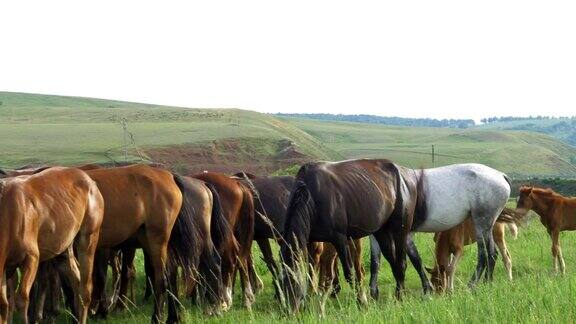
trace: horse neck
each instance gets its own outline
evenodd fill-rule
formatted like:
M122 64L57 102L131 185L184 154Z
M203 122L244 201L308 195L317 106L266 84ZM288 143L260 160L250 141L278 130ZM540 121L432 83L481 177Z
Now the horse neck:
M437 233L437 238L435 248L435 256L436 268L443 266L447 268L449 264L450 254L450 235L453 233L449 230L443 232Z
M554 204L558 203L558 200L553 197L544 196L540 195L534 195L533 202L532 210L537 213L540 217L542 219L547 219L552 216L550 212L550 211L554 205Z

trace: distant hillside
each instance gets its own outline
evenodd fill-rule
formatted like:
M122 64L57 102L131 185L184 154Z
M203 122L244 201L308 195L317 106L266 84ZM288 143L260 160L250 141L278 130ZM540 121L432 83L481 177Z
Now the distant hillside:
M285 117L281 120L292 123L324 142L329 147L347 158L371 157L376 158L388 158L413 168L438 166L456 163L466 163L473 162L482 163L503 171L515 178L542 177L555 177L576 178L576 166L570 161L576 159L576 149L547 135L523 131L510 131L475 129L423 128L379 125L348 122L324 121L310 119ZM431 152L433 144L435 148L435 160L433 165Z
M288 164L313 159L338 159L339 155L321 144L317 139L288 123L283 122L271 116L250 111L234 109L194 109L97 99L4 92L0 93L0 167L16 167L31 163L41 164L46 163L72 165L87 162L123 161L123 131L119 120L127 118L129 135L127 139L130 160L157 158L169 165L176 165L181 169L206 170L208 165L222 163L240 170L247 168L253 172L267 173ZM257 157L262 163L255 161L253 157ZM241 144L230 144L240 140ZM286 150L295 153L287 155Z
M445 119L415 118L389 117L362 114L358 115L334 114L297 114L277 113L276 116L283 117L291 117L312 119L330 121L340 121L357 122L390 125L403 126L426 127L459 128L464 128L473 127L475 124L472 119Z
M162 163L182 172L198 172L204 170L231 172L243 170L259 174L266 174L282 170L296 170L295 166L311 160L336 160L365 157L390 158L408 167L432 167L431 146L435 145L435 165L469 162L483 163L501 170L516 178L541 177L576 178L576 168L571 160L576 160L576 149L544 134L522 131L505 131L485 126L467 129L393 126L369 123L329 121L305 118L281 117L238 109L196 109L153 105L97 99L0 92L0 167L16 167L27 164L52 164L75 165L88 162L123 161L123 130L120 122L122 118L128 119L128 160L146 159Z
M544 116L546 117L526 117L522 118L516 117L492 117L484 119L484 124L477 127L485 129L518 130L521 130L537 132L547 134L574 146L576 146L576 117L570 117L554 118Z

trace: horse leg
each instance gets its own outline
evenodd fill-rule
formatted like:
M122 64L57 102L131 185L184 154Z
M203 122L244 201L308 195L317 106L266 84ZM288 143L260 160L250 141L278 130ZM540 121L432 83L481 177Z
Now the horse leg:
M244 299L244 306L250 310L252 304L255 300L254 292L253 292L251 283L249 275L249 259L251 259L251 254L249 250L245 253L239 254L239 259L237 263L237 267L239 267L240 276L242 288Z
M418 273L422 284L424 294L428 294L432 292L432 286L427 276L420 256L411 234L407 237L407 253L412 264Z
M389 263L391 265L392 271L396 281L396 296L399 300L401 297L401 292L404 286L404 274L402 270L403 268L405 271L405 261L403 266L398 260L399 254L397 251L399 247L396 241L390 231L381 231L374 234L374 235L378 242L383 255ZM406 240L403 242L399 242L400 245L405 244ZM405 257L405 251L404 253L404 259Z
M154 306L152 318L152 323L158 323L162 321L163 314L163 310L165 302L167 285L167 266L168 248L167 250L168 240L166 237L159 237L158 233L155 235L147 235L148 239L148 251L153 269L154 275L154 281L153 285L154 295Z
M349 244L351 248L353 261L353 265L355 270L355 274L358 282L362 284L364 277L364 269L362 263L362 252L361 239L355 240L349 240ZM363 303L367 304L367 299L363 290L363 294L359 297L364 299ZM338 274L337 267L335 267L335 282L338 281ZM337 282L334 284L340 286Z
M166 323L180 323L180 317L176 300L178 296L178 267L174 264L170 264L167 268L167 279L170 296L168 296L168 318Z
M144 260L145 276L146 280L144 298L145 301L149 299L151 297L152 293L152 285L154 281L154 269L151 262L149 254L145 251L144 252Z
M351 285L356 292L358 301L361 306L367 304L367 300L364 292L361 286L360 278L355 278L351 270L352 266L352 258L350 248L348 244L348 240L346 236L342 235L337 235L336 239L333 241L334 247L335 247L342 265L346 281Z
M272 276L272 279L275 292L275 297L278 299L280 296L280 290L279 286L278 275L279 271L276 263L273 257L273 253L271 247L269 239L265 238L264 239L260 239L256 241L262 253L265 262Z
M512 271L512 264L510 254L507 248L505 240L505 226L502 225L497 227L495 225L493 232L495 242L501 255L502 255L504 266L506 270L509 280L513 280Z
M370 293L372 298L376 300L379 298L378 275L380 264L380 259L382 251L381 252L380 246L376 238L372 234L370 237Z
M39 252L36 247L35 251L34 251L26 256L23 263L21 267L21 273L22 277L20 283L17 295L16 296L16 307L22 315L24 323L29 323L28 318L29 296L32 285L36 276L37 271L39 263Z
M9 315L10 304L8 298L8 289L9 283L7 282L15 279L10 278L5 274L4 261L3 259L0 259L0 316L0 323L6 323L12 320ZM0 257L4 256L3 255L4 251L0 251Z
M132 293L132 300L128 296L128 292L131 287L133 288L133 281L135 273L134 266L134 261L136 249L134 248L126 248L122 250L122 257L120 275L120 285L118 293L118 301L116 304L116 310L122 310L126 309L128 301L134 302L134 297Z
M560 269L564 275L565 269L564 271L565 268L564 261L562 257L561 250L559 242L559 230L555 229L550 232L550 234L552 241L552 252L554 263L554 272L558 273L558 263L560 263Z
M105 304L106 298L106 294L105 290L107 277L107 258L108 258L106 249L98 249L95 254L94 259L93 282L94 290L93 288L92 306L91 306L93 313L99 316L104 319L107 317L108 310Z
M225 306L224 310L228 310L232 307L233 299L232 288L233 290L232 283L232 276L234 272L234 262L231 251L225 251L223 254L221 267L223 284L224 290L224 296ZM235 249L231 247L226 250Z
M332 285L335 278L335 273L334 268L337 267L336 260L337 255L336 251L333 246L325 244L317 265L318 271L318 284L319 288L322 293L326 293L330 288L333 288ZM332 295L335 296L335 294Z
M332 265L329 276L333 279L329 281L329 284L332 288L332 292L331 297L335 298L340 291L341 291L341 287L339 279L337 254L336 256L335 254L332 263Z
M250 282L254 290L254 293L257 294L262 291L264 286L263 282L256 272L251 252L248 258L248 267Z
M48 307L50 300L46 300L49 291L53 291L57 287L51 287L52 282L57 278L51 278L50 270L51 266L49 263L53 260L39 263L36 279L33 284L31 289L30 296L31 302L29 308L29 320L33 323L39 323L43 321L45 317L45 311Z
M478 252L478 263L475 271L469 283L469 287L473 287L477 284L485 270L487 271L486 278L488 279L492 279L492 273L494 268L496 252L495 251L494 242L492 236L492 229L490 228L491 224L490 226L476 227L476 237Z
M448 279L447 277L448 285L448 289L451 293L454 289L454 282L455 272L457 268L457 266L462 256L463 252L461 249L458 249L454 254L452 259L447 268L447 273Z
M200 259L199 269L200 279L205 283L203 284L206 288L205 298L211 307L208 312L211 314L217 314L221 312L222 308L224 308L223 285L222 280L221 259L215 247L211 243L210 245L205 247L205 251ZM196 290L199 291L200 285L196 284Z

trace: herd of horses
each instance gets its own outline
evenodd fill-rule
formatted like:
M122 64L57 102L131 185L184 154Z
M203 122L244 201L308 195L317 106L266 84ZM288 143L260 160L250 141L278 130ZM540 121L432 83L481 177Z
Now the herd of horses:
M408 258L419 274L424 292L453 290L454 275L465 245L476 242L478 251L477 266L468 285L475 286L481 279L492 280L498 249L503 258L508 277L512 279L511 259L504 239L506 227L515 235L517 222L531 210L536 212L551 236L554 270L565 272L565 264L558 240L560 231L576 229L576 199L563 197L552 190L523 186L514 210L505 207L510 195L510 181L504 173L480 164L459 164L429 169L409 169L386 159L361 159L336 162L313 162L302 165L296 176L256 176L244 173L229 175L214 172L180 175L156 165L132 165L109 167L93 164L74 167L42 167L0 172L0 269L3 273L0 290L0 323L10 322L16 310L26 324L55 320L64 305L69 308L75 322L85 323L90 316L106 317L111 308L121 309L134 300L135 250L143 249L146 278L146 298L153 296L152 322L163 321L165 304L168 309L166 322L180 322L180 290L212 315L231 308L235 276L239 274L244 306L249 308L264 285L255 270L251 253L253 240L257 243L272 277L276 298L295 313L305 299L310 281L319 280L318 288L336 295L340 289L337 264L341 264L345 279L355 289L359 304L368 303L362 284L364 275L361 238L370 236L370 295L378 299L378 273L381 254L390 265L396 282L396 297L401 298ZM412 236L417 232L435 232L435 265L431 270L424 267ZM280 260L274 257L271 240L280 245ZM110 266L112 275L111 283L107 284Z

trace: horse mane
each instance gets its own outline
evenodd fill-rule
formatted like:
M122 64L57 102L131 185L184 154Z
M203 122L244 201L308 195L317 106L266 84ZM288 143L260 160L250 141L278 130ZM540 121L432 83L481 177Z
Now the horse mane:
M555 199L567 199L570 197L566 197L554 191L553 189L549 188L542 188L530 186L523 186L518 189L522 192L530 192L536 194L541 197Z

